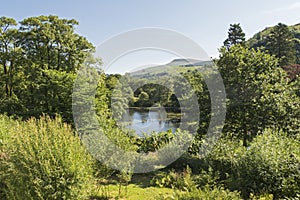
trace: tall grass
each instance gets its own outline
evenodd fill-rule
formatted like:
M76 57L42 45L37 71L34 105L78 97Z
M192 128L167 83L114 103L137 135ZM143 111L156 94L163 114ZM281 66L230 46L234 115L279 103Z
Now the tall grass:
M0 116L0 156L0 183L2 187L0 190L1 199L17 200L22 199L85 199L89 194L92 178L93 169L92 171L93 162L92 158L86 153L85 149L81 144L79 138L75 136L70 126L63 123L60 117L52 119L46 116L42 117L38 120L32 118L27 122L14 121L4 116Z

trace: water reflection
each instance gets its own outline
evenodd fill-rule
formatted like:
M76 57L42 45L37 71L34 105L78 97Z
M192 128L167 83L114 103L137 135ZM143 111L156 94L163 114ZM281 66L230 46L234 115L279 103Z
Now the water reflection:
M135 131L137 135L142 136L143 136L143 133L149 135L154 131L155 132L163 132L167 131L171 129L173 133L174 132L175 132L178 127L179 129L179 123L174 121L178 121L178 119L175 120L173 119L168 118L165 109L161 108L152 108L148 110L134 109L129 109L129 116L127 128L128 128Z

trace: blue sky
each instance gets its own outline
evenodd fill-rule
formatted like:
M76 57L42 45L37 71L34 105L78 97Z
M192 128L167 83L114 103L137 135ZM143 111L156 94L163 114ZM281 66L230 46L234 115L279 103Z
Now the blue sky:
M218 57L218 49L222 44L227 35L227 31L230 23L241 23L242 27L248 38L258 31L281 22L291 25L300 23L300 2L296 0L247 0L243 1L233 0L222 1L212 0L207 1L197 0L147 0L84 0L48 0L40 1L28 0L24 1L11 0L1 2L0 15L12 17L19 21L27 17L33 16L53 14L65 18L73 18L79 21L80 25L75 29L78 33L84 36L96 46L116 34L133 29L145 27L156 27L165 28L177 31L189 37L199 44L211 57ZM162 59L155 59L151 62L156 63L162 61ZM149 64L150 60L139 64ZM167 60L171 58L164 55ZM157 56L150 56L152 59Z

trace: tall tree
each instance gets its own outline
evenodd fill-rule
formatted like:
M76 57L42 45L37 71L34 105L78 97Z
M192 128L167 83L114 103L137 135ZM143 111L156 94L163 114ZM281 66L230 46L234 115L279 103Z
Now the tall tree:
M5 95L8 96L12 96L12 85L13 73L15 64L17 48L16 39L16 30L15 26L17 25L16 21L14 19L5 17L1 17L0 20L0 64L3 69L2 73L5 87Z
M224 46L228 49L233 45L238 44L245 45L245 34L242 29L239 23L237 24L230 24L230 27L228 33L228 37L224 42Z
M10 115L13 114L17 114L19 112L25 111L19 99L14 92L24 90L23 83L24 77L22 72L24 64L26 63L24 57L22 56L23 52L19 45L20 37L17 27L17 23L14 19L6 17L1 17L0 20L0 96L1 94L0 101L0 111Z
M71 120L71 98L73 83L76 76L76 72L85 60L94 49L93 45L82 36L78 35L75 31L75 27L78 23L75 19L62 19L56 16L44 16L32 17L22 20L18 25L14 19L5 17L0 18L0 85L0 90L1 94L0 101L0 111L5 112L9 114L20 115L24 117L33 116L37 117L43 113L54 115L57 113L63 114L64 119Z
M266 49L270 54L275 55L279 60L280 58L279 65L282 66L290 64L295 64L296 62L296 53L295 44L293 40L294 37L288 26L284 24L280 23L279 24L275 26L266 39Z
M275 57L254 49L250 50L237 44L228 50L222 48L220 58L217 63L218 67L223 79L226 90L228 100L225 126L224 129L225 133L233 134L242 139L244 146L247 146L248 142L258 133L266 128L276 128L281 129L291 134L298 130L299 132L299 116L297 116L299 105L299 100L292 89L288 84L284 70L278 67L278 61Z
M90 42L89 42L83 37L75 33L75 27L79 23L75 20L61 19L56 16L49 15L51 16L40 16L27 18L20 22L20 31L23 37L21 43L22 48L25 50L26 57L36 64L42 69L52 69L69 72L74 72L82 64L89 53L94 48Z

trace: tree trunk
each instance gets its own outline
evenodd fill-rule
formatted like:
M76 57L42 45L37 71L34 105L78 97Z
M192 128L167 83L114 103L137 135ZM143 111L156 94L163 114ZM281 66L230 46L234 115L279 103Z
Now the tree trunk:
M8 72L7 68L6 63L3 64L4 68L5 82L5 92L7 97L9 94L8 80L7 75L8 77Z

